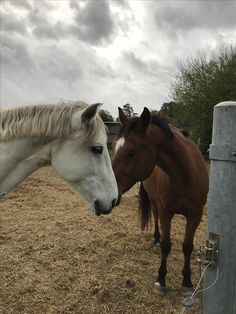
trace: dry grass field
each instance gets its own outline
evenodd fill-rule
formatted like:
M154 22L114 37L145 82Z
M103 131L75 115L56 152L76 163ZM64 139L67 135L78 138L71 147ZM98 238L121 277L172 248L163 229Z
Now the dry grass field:
M160 250L151 246L153 229L143 232L139 230L137 207L137 186L125 194L119 207L115 208L110 215L97 217L88 208L85 203L60 180L54 174L50 168L43 168L27 179L4 198L0 203L1 218L0 245L1 254L0 277L0 312L4 314L43 314L67 314L84 313L88 314L123 313L145 314L152 313L181 313L183 297L181 293L181 270L183 265L182 242L186 220L181 216L173 218L172 233L172 251L168 261L168 269L167 282L169 290L165 296L160 296L154 291L153 286L160 260ZM199 278L199 272L196 256L197 249L203 242L207 217L205 213L195 238L195 248L192 258L193 281L195 286ZM197 302L187 313L200 313L200 298Z

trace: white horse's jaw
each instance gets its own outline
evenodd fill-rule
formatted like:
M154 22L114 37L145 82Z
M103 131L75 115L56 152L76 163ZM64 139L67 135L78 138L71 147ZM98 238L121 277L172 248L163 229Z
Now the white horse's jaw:
M86 178L79 182L79 184L73 183L71 184L74 190L76 190L84 199L89 205L93 213L98 216L105 215L109 214L116 205L118 201L118 190L113 172L104 175L104 182L107 181L106 177L109 176L109 180L110 184L106 185L101 185L99 180L97 180L92 177L90 178L92 179ZM102 175L99 176L102 177Z

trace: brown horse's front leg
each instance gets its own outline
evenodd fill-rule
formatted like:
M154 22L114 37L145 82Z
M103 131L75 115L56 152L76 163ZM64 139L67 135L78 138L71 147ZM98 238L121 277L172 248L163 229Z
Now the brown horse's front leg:
M191 279L191 270L190 266L191 254L193 250L193 245L192 243L184 242L183 245L184 262L184 266L182 270L183 278L182 282L182 286L185 288L191 288L193 287Z
M158 271L158 276L156 282L160 284L158 285L165 287L166 285L165 276L166 278L167 270L167 259L169 254L171 250L171 243L170 239L166 240L161 240L160 246L161 248L162 257L161 258L161 264Z
M158 271L158 276L155 285L158 289L162 294L165 290L166 284L165 276L166 278L167 270L167 259L169 254L171 250L170 230L171 224L171 217L167 217L166 214L163 218L160 212L160 218L162 233L160 245L161 249L161 264Z
M191 256L193 249L193 241L196 230L200 222L201 218L197 217L188 217L186 227L185 236L183 244L184 264L184 266L182 270L183 277L182 286L188 290L192 288L193 287L191 279L191 270L190 266Z

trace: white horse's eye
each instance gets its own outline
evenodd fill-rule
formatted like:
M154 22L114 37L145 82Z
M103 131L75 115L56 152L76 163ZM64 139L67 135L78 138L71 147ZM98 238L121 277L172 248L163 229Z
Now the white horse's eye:
M96 145L98 146L92 146L91 149L94 154L102 154L103 150L103 147L101 146Z

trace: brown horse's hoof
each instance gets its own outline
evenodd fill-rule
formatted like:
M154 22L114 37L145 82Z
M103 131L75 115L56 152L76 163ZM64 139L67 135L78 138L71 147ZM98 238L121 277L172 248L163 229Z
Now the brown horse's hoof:
M155 239L154 237L153 240L153 245L159 247L160 247L160 241Z
M194 291L192 287L182 287L182 295L188 297L186 296L191 296L193 292Z
M157 293L162 296L164 296L167 292L167 288L165 286L161 286L159 282L155 282L154 285L153 291Z
M154 244L154 242L151 246L152 250L157 253L158 251L158 253L161 252L160 244L158 243L159 244Z

